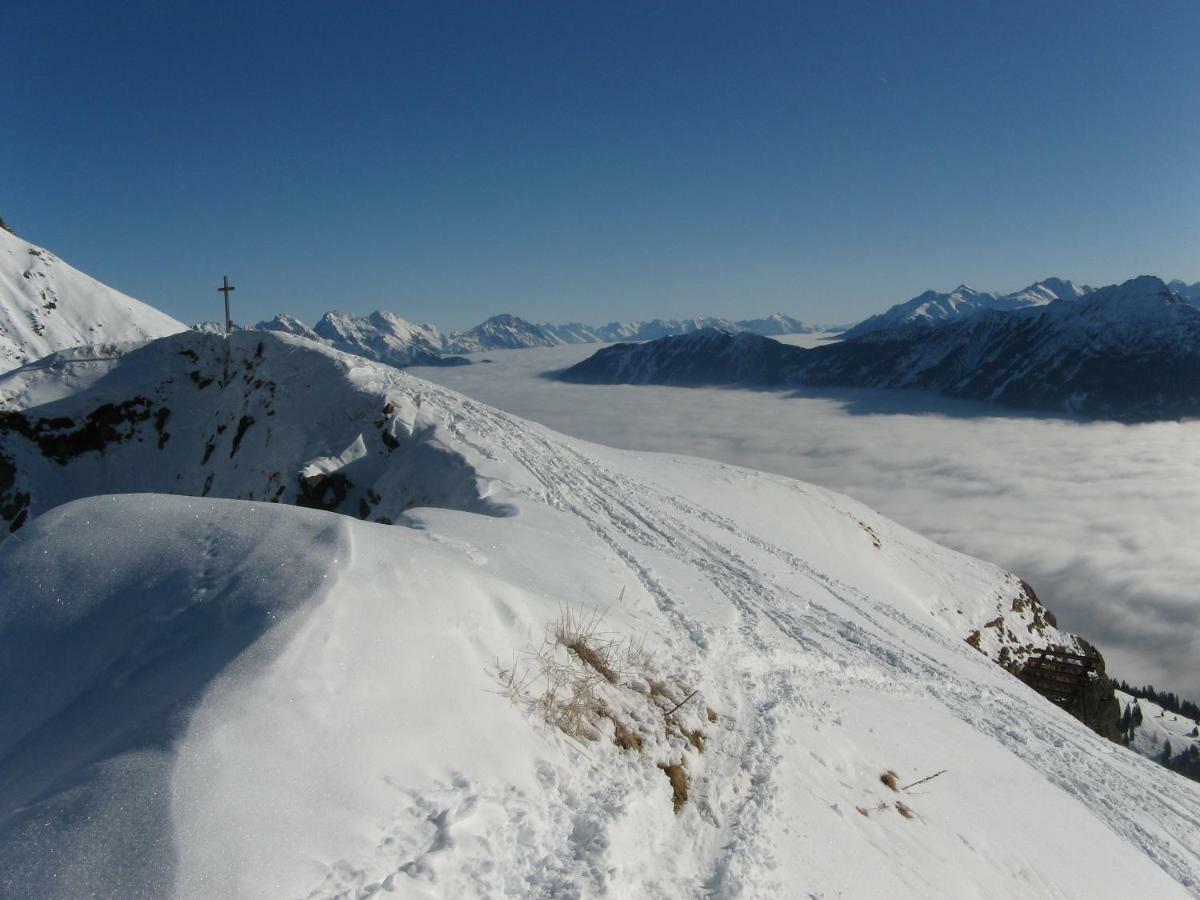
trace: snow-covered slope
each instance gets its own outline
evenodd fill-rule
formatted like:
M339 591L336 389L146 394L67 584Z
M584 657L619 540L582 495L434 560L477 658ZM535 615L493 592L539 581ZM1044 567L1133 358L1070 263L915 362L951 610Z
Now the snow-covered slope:
M1194 780L1200 780L1200 722L1169 710L1147 699L1135 697L1119 689L1114 693L1123 711L1118 725L1126 745L1147 758L1154 760Z
M766 338L752 340L715 331L641 344L621 344L606 348L561 374L564 380L586 383L684 384L743 384L918 388L956 397L992 401L1006 406L1133 420L1200 416L1200 308L1180 300L1158 277L1143 276L1080 297L1006 311L983 310L935 329L918 329L880 341L872 335L808 349L791 347Z
M1009 311L1047 304L1060 299L1072 300L1088 294L1092 289L1060 278L1049 278L1012 293L1001 295L978 291L964 284L947 294L931 290L865 320L847 331L843 337L853 339L869 336L874 340L886 340L911 337L959 320L984 310Z
M110 288L73 268L46 250L23 240L5 229L0 228L0 372L10 370L59 350L75 346L145 341L186 330L185 325L149 306Z
M848 498L805 484L700 460L616 451L564 437L398 371L291 336L240 331L228 340L188 333L139 348L63 399L0 422L0 505L33 513L0 548L0 895L25 896L516 896L1200 896L1200 788L1091 732L996 665L1004 643L1067 643L1013 575L923 540ZM891 769L900 788L945 768L920 788L896 792L880 780ZM351 514L294 508L305 501ZM541 721L545 711L575 738Z
M511 314L501 314L492 317L472 329L451 335L445 340L444 349L450 353L471 353L499 349L522 349L540 346L553 346L561 342L542 331L539 327Z

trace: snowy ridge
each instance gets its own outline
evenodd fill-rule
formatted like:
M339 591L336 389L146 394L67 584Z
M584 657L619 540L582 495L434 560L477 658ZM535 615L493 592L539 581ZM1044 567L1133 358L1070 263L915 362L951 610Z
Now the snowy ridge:
M81 345L138 342L177 333L186 329L185 325L149 306L108 287L73 268L48 251L22 239L0 227L0 372L7 371L60 350Z
M288 335L240 332L225 340L193 333L165 339L130 353L75 393L0 421L0 504L18 530L0 545L0 596L23 599L0 607L0 683L21 686L0 696L0 894L357 897L385 890L446 896L966 896L1200 896L1200 788L1100 737L1032 692L964 639L1003 612L1033 641L1071 641L1031 606L1017 577L924 540L848 498L803 483L694 459L615 451L565 437L395 370ZM505 696L495 670L560 618L564 606L603 616L607 635L645 640L632 668L600 688L606 706L582 742L540 725ZM897 794L879 780L891 768L904 785L942 768L949 771L917 792ZM685 775L686 799L680 797L665 766ZM995 659L1005 642L973 641ZM349 514L288 507L303 501ZM408 520L413 529L357 519Z
M948 293L941 293L931 290L869 318L846 331L844 338L855 339L870 336L873 341L908 338L959 320L984 310L1008 311L1046 305L1057 300L1073 300L1085 295L1093 289L1061 278L1049 278L1012 293L1003 295L977 291L964 284Z
M954 397L990 401L1006 406L1129 420L1148 420L1200 415L1200 309L1179 299L1158 277L1141 276L1122 284L1096 290L1082 297L1004 311L985 309L939 327L893 332L886 341L871 335L809 349L787 346L766 338L750 341L717 331L636 345L622 344L606 348L560 374L564 380L585 383L794 385L923 389Z

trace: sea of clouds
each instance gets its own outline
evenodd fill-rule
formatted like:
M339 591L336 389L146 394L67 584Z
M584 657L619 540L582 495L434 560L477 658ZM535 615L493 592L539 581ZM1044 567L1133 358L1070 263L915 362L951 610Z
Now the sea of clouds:
M1063 627L1081 634L1103 649L1112 675L1200 698L1200 421L1128 425L1012 414L993 407L905 391L832 390L804 392L562 384L543 376L592 354L596 345L488 353L489 364L412 371L490 404L580 438L623 448L691 454L798 478L842 491L938 542L1004 566L1030 581ZM814 338L797 336L794 343L811 343Z

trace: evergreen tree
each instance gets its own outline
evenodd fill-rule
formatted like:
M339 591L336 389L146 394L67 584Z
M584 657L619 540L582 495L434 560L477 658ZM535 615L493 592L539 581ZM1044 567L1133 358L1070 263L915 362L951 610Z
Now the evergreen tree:
M1132 715L1132 704L1126 704L1118 723L1118 730L1124 733L1130 730Z

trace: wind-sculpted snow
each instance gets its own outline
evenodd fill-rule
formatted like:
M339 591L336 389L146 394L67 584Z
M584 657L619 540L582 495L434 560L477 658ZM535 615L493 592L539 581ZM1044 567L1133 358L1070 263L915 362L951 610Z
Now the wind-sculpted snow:
M617 451L571 439L419 379L291 338L239 333L230 338L229 398L251 387L272 399L234 454L228 429L215 449L230 479L242 460L307 458L313 434L282 397L295 393L336 449L393 403L395 420L468 465L476 504L405 508L409 529L268 503L158 496L93 497L40 514L0 546L0 597L26 597L19 620L0 620L0 660L12 660L3 691L15 735L95 735L89 696L103 696L111 725L81 758L20 736L16 755L0 755L0 785L42 785L11 795L21 810L0 820L3 891L25 897L105 895L362 897L377 894L496 897L555 896L1200 896L1200 789L1094 734L995 664L1007 628L1028 642L1071 642L1031 606L1017 577L924 540L848 498L806 484L701 460ZM608 713L642 741L621 740L610 717L579 741L545 727L506 696L496 669L538 642L565 610L603 618L600 640L634 639L642 649L610 688ZM188 373L225 375L200 334L156 342L63 403L144 396L136 434L93 454L122 468L154 458L159 390L205 392ZM198 675L174 649L243 646ZM71 428L17 437L55 455ZM895 769L901 787L944 768L944 774L913 792L894 793L879 776ZM149 727L123 710L170 710L175 728ZM963 639L1001 614L1008 624L970 645ZM30 488L71 470L50 459ZM663 765L687 774L682 805ZM148 456L118 459L141 436ZM243 414L232 398L213 422ZM62 558L65 566L48 578L42 560ZM161 429L176 439L174 410Z
M65 263L49 251L27 242L0 227L0 373L12 369L57 351L76 346L143 341L184 331L186 326L163 313L100 283Z
M42 518L0 555L0 745L0 897L166 897L174 889L179 850L172 838L171 797L176 746L186 731L187 719L215 678L235 662L244 674L269 652L270 644L255 644L290 612L310 607L332 586L329 576L348 552L344 519L301 510L282 517L268 506L130 494L68 504Z
M562 373L561 379L578 383L908 388L928 390L950 397L990 401L1003 406L1126 420L1152 420L1200 416L1200 309L1179 299L1158 278L1143 276L1120 285L1097 290L1082 298L1004 312L985 310L934 330L863 337L809 349L712 330L638 345L621 344L606 348Z

